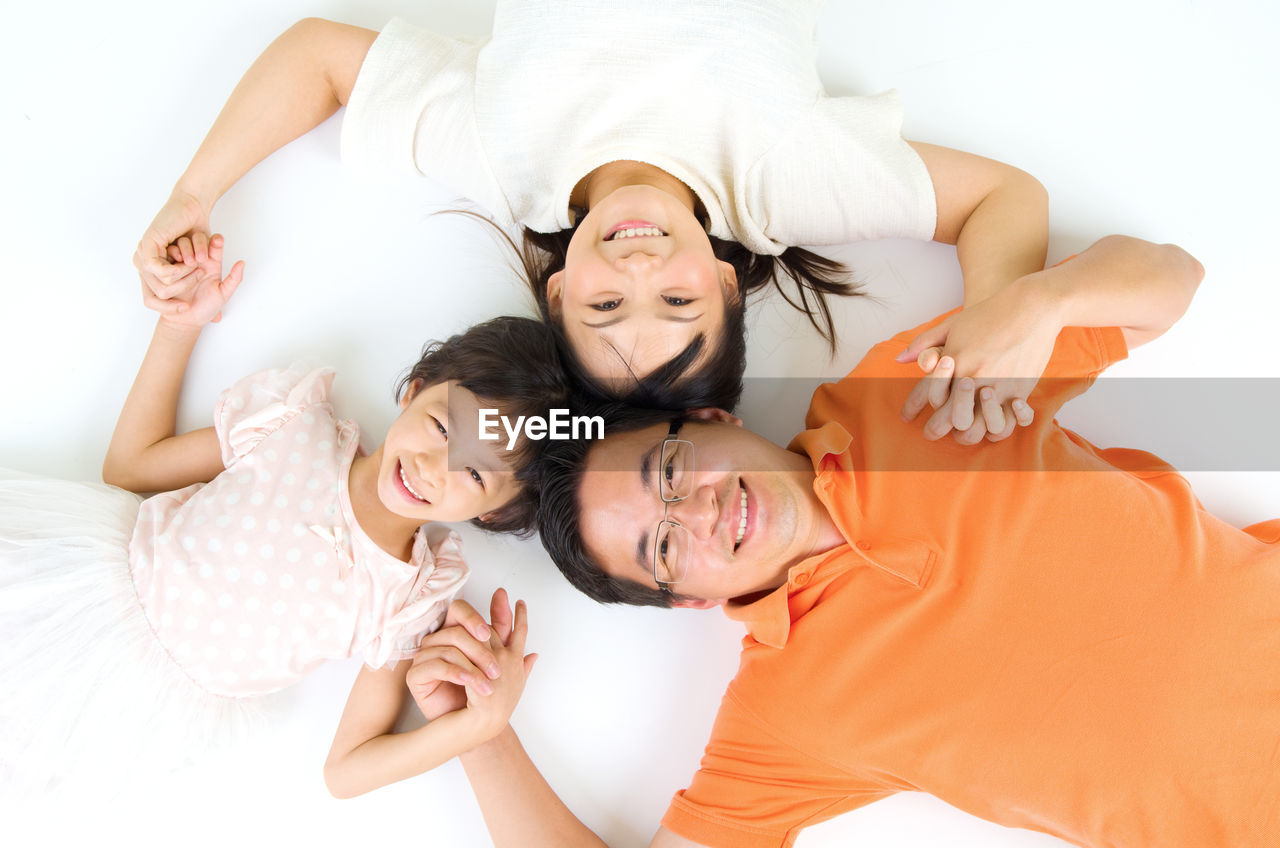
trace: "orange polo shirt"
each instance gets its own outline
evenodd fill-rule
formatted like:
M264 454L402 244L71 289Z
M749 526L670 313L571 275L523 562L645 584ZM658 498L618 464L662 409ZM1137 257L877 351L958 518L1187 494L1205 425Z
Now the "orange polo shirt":
M1002 443L970 447L922 439L922 422L904 425L897 413L918 372L892 360L919 329L875 347L849 377L815 393L806 430L791 446L813 458L816 490L849 544L793 566L785 586L756 602L728 610L748 625L739 671L726 693L700 768L688 789L677 793L662 824L706 846L786 846L805 827L902 790L923 791L994 823L1042 831L1083 846L1280 846L1280 519L1239 531L1203 510L1183 477L1147 453L1097 448L1052 420L1060 405L1127 352L1120 330L1070 328L1061 334L1045 377L1031 398L1037 421Z

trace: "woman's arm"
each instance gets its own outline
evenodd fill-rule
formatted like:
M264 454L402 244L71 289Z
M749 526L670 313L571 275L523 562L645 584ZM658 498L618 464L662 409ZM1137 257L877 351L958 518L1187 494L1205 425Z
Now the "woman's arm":
M207 246L210 212L222 194L251 168L281 146L314 128L347 102L364 58L377 32L310 17L298 22L269 45L239 82L165 204L140 241L133 261L143 281L146 305L165 314L177 307L171 299L185 297L194 283L192 275ZM181 261L170 261L166 249L186 234L191 244L182 251Z
M1160 336L1184 314L1203 277L1203 266L1188 253L1175 245L1153 243L1127 236L1107 236L1069 261L1021 278L983 302L966 309L969 321L951 326L951 340L980 357L989 349L993 355L1024 338L1033 358L1026 371L1001 380L1004 391L1016 397L1026 397L1047 364L1059 331L1068 326L1119 326L1131 348ZM928 403L939 407L924 429L928 438L939 438L956 425L953 410L962 411L973 403L975 383L967 378L957 382L952 401L940 406L928 398L928 386L922 383L913 390L901 412L911 421ZM913 358L931 343L927 333L912 342L906 353ZM1005 433L1012 430L1012 422L1005 422ZM944 361L936 368L948 371Z
M197 482L207 482L223 469L220 447L212 426L176 436L176 415L181 386L192 351L205 324L219 319L223 308L241 281L244 263L238 261L225 279L221 278L223 237L216 235L209 240L205 259L196 265L195 288L188 298L176 304L178 311L159 317L152 339L117 422L103 463L103 481L140 493L171 490ZM185 239L183 249L191 250Z

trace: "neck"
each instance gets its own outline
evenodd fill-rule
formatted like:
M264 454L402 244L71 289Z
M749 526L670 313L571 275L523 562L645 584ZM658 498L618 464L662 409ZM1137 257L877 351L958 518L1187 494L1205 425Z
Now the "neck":
M683 182L661 168L642 162L630 160L617 160L600 166L589 173L577 184L571 194L571 204L589 209L595 202L620 188L636 185L646 185L665 191L678 199L696 214L698 203L693 191Z
M381 462L382 450L381 445L372 455L358 456L353 460L349 476L348 489L353 512L359 526L372 541L388 554L407 562L411 556L414 536L421 523L392 512L385 507L377 493L378 477Z

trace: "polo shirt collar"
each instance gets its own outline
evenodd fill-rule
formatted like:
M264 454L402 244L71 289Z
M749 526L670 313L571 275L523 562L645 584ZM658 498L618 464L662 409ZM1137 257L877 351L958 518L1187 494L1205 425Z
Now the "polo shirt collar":
M786 583L768 594L748 603L729 601L724 608L727 616L744 624L752 638L761 643L779 649L785 647L793 618L804 614L812 604L792 603L792 596L802 587L808 585L822 564L842 550L842 546L809 558L793 566L788 570ZM818 475L835 470L850 470L848 450L853 438L844 427L836 422L830 421L817 428L804 431L796 436L788 449L809 455ZM819 483L815 477L815 490Z

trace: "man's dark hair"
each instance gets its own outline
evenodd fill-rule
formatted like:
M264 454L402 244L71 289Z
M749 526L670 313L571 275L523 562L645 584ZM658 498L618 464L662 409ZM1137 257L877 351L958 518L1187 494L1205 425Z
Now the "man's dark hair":
M580 497L586 463L590 452L599 441L573 440L554 443L543 451L539 461L539 487L538 528L543 547L559 570L572 585L597 602L646 606L669 607L682 596L634 581L611 576L601 568L587 549L581 534L580 516L581 508ZM602 407L591 410L605 419L605 436L629 432L678 419L681 413L664 410L646 410L616 404L611 407Z
M421 381L419 390L452 380L473 393L482 404L497 408L503 416L548 416L551 408L571 408L570 385L561 362L554 336L545 323L527 318L505 316L488 320L444 341L428 343L419 361L401 378L396 388L397 400L414 381ZM542 443L521 438L507 456L522 493L492 513L488 520L471 519L475 526L496 532L510 532L526 538L535 530L537 461Z

